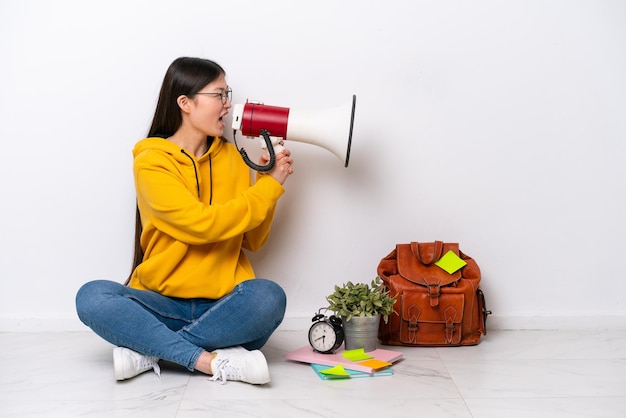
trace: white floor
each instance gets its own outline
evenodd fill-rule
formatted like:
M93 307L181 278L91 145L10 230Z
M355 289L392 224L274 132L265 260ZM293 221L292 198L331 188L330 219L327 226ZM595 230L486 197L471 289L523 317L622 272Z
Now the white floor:
M0 417L221 417L426 417L524 418L552 417L626 417L626 331L491 331L478 346L451 348L390 348L404 351L404 360L394 365L394 376L333 381L322 381L309 366L284 360L284 354L306 344L306 332L284 331L279 330L263 350L270 364L272 383L261 387L235 382L220 385L199 374L192 374L173 365L164 365L161 380L152 373L146 373L128 381L115 383L112 369L112 347L90 332L60 333L0 333Z

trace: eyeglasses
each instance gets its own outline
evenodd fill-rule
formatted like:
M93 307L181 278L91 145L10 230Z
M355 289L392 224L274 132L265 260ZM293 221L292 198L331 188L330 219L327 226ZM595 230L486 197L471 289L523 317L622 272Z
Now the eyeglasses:
M221 99L222 104L225 105L228 101L232 101L232 89L228 86L227 89L220 92L201 92L195 93L195 94L219 96Z

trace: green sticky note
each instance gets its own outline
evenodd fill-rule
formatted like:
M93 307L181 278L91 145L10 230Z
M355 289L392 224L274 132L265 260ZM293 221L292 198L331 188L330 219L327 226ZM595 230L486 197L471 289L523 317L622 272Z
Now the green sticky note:
M466 265L467 263L458 256L450 249L440 260L438 260L435 264L450 274L454 273Z
M366 355L364 348L360 348L358 349L346 350L342 353L343 357L344 357L351 361L358 361L363 360L370 359L373 357L367 354Z
M329 376L336 378L350 378L350 374L347 372L342 364L339 364L335 366L334 367L322 370L320 370L320 373Z

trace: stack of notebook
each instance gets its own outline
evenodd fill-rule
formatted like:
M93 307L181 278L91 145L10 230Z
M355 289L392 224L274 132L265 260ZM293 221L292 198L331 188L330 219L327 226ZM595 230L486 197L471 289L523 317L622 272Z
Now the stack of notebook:
M299 362L309 363L315 372L323 379L357 378L362 377L366 377L389 376L393 374L392 364L403 357L401 352L382 349L377 349L366 353L363 349L349 350L342 350L332 354L323 354L316 352L308 345L285 355L286 359Z

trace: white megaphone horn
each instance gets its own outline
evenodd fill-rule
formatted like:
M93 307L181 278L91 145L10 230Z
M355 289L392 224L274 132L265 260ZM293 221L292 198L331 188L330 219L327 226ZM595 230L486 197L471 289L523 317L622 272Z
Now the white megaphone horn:
M274 106L270 106L255 102L249 102L233 105L233 120L232 125L234 138L237 131L248 137L261 137L262 148L267 148L270 155L270 162L265 166L260 166L251 162L243 148L239 149L246 164L257 171L269 171L273 167L275 159L275 153L281 152L283 140L306 143L319 146L331 152L348 167L349 161L357 95L353 95L351 102L336 108L322 110L306 111Z

